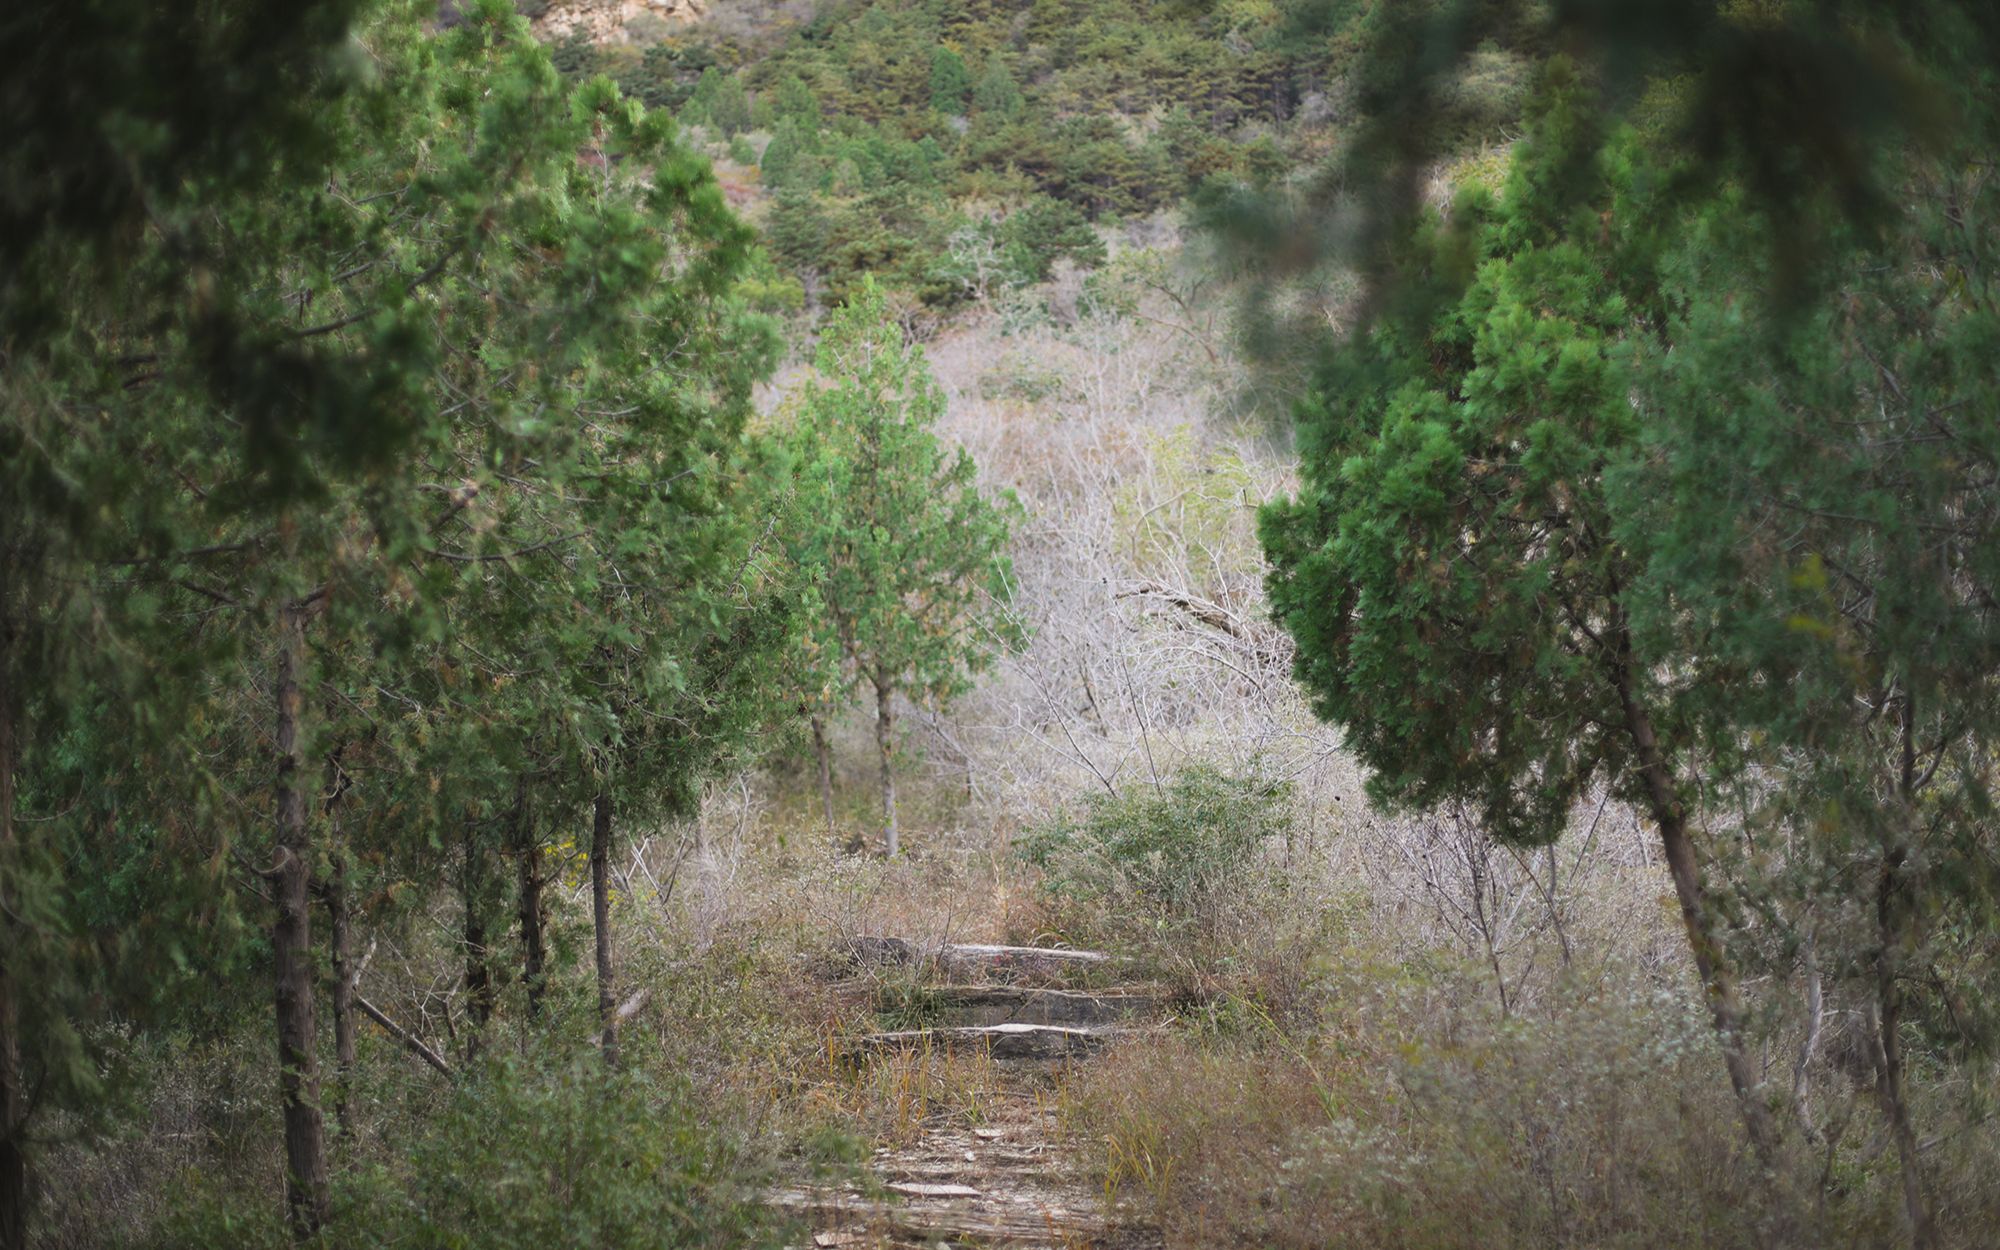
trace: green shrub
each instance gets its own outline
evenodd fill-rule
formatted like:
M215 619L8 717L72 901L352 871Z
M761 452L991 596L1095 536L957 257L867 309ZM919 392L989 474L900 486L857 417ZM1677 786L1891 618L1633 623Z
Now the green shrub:
M1103 917L1126 915L1153 922L1155 928L1208 919L1223 894L1238 887L1259 848L1287 825L1288 786L1255 777L1234 777L1207 766L1193 766L1178 773L1162 787L1086 797L1079 813L1067 813L1024 837L1017 851L1042 871L1042 890L1059 911L1067 906Z
M334 1217L317 1244L364 1250L419 1246L431 1250L659 1250L781 1246L787 1230L758 1199L764 1185L739 1143L716 1129L683 1086L636 1074L607 1073L594 1051L545 1068L505 1059L464 1074L445 1110L396 1147L394 1164L357 1168L336 1185ZM199 1194L155 1236L153 1244L286 1248L290 1243L273 1194Z
M1068 260L1087 270L1103 264L1107 256L1103 243L1080 210L1069 204L1040 195L1010 215L999 227L998 240L1005 263L1013 270L1018 281L1033 284L1047 280L1057 261Z

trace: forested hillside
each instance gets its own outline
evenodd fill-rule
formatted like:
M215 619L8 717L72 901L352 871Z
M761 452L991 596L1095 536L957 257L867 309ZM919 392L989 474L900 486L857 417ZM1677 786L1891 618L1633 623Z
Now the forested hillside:
M0 386L0 1248L169 1247L1985 1247L2000 1216L2000 602L2000 232L1994 212L2000 17L1972 0L1420 0L212 0L25 0L0 30Z

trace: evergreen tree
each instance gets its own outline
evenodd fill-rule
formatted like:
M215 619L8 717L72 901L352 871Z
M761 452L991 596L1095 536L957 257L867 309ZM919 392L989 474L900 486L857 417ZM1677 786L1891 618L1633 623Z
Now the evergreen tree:
M790 442L798 474L799 528L791 540L798 564L822 570L818 652L842 658L842 683L865 683L874 695L886 849L893 856L901 847L893 764L896 695L941 708L969 688L971 678L1024 636L1009 610L1013 584L1005 547L1021 510L1010 494L990 498L977 487L975 466L965 451L947 451L933 430L945 403L918 350L905 344L879 287L869 281L826 325L814 361L819 380L803 396Z
M793 121L804 138L816 139L822 123L822 111L818 99L804 80L796 74L787 74L778 80L774 109L777 119Z
M946 47L939 47L933 52L930 69L930 107L937 112L954 116L963 114L973 85L970 72L963 58L955 51Z
M1991 800L2000 715L1985 687L2000 666L2000 613L1987 590L2000 575L2000 497L1990 476L2000 436L1979 413L2000 402L2000 388L1985 365L2000 350L1990 296L1993 226L1949 221L1975 150L2000 115L1988 107L1965 110L1963 149L1900 161L1910 214L1893 228L1857 232L1835 220L1820 224L1827 246L1815 265L1831 294L1778 311L1769 303L1786 261L1748 222L1757 216L1734 194L1704 209L1665 271L1674 311L1659 340L1641 345L1633 395L1645 424L1649 472L1622 543L1645 536L1651 564L1631 592L1634 628L1648 650L1685 656L1682 680L1704 691L1688 730L1704 742L1710 779L1757 798L1745 832L1758 848L1742 884L1781 969L1794 949L1811 942L1846 991L1871 1001L1877 1096L1898 1156L1912 1244L1936 1244L1910 1073L1990 1054L2000 970L1970 937L2000 915L2000 835Z
M1006 60L996 51L989 56L986 65L973 89L972 107L975 112L1010 120L1022 111L1026 100Z
M1775 1166L1779 1134L1749 1052L1739 970L1731 960L1698 843L1701 814L1691 810L1696 742L1681 732L1704 693L1676 680L1683 658L1646 651L1632 624L1632 588L1644 573L1644 553L1620 541L1635 502L1619 489L1644 453L1618 340L1627 324L1660 308L1635 181L1617 183L1609 233L1568 234L1569 215L1551 196L1571 162L1591 160L1584 93L1559 66L1498 204L1473 193L1460 198L1450 229L1434 223L1407 243L1403 262L1430 280L1407 296L1408 318L1383 322L1340 354L1302 418L1303 493L1264 515L1273 613L1299 641L1296 672L1320 715L1346 727L1349 744L1374 771L1370 791L1385 803L1424 807L1455 800L1474 805L1495 838L1534 845L1554 840L1588 786L1605 783L1652 818L1672 877L1691 951L1749 1136L1765 1166Z
M725 139L732 138L751 126L751 106L741 80L717 66L709 65L703 71L683 110L683 120L712 127Z
M764 184L775 191L791 187L801 171L801 158L806 155L806 143L796 122L788 117L780 121L760 156L759 165Z
M1009 215L998 230L1004 259L1023 284L1047 281L1057 261L1068 261L1088 270L1103 264L1106 257L1104 245L1081 211L1071 205L1046 197L1036 197Z
M1953 220L1967 153L1897 154L1910 211L1890 230L1844 225L1845 204L1816 205L1822 247L1808 272L1743 190L1683 199L1685 154L1597 124L1597 104L1559 61L1498 203L1475 191L1401 241L1384 313L1330 365L1304 418L1306 490L1265 514L1275 612L1299 641L1298 671L1322 714L1343 724L1391 803L1475 802L1502 839L1549 841L1587 785L1604 784L1652 817L1749 1136L1767 1169L1777 1162L1779 1126L1750 1054L1742 970L1768 960L1778 972L1808 942L1870 998L1876 1094L1899 1155L1911 1241L1931 1245L1935 1232L1906 1084L1913 1038L1935 1063L1981 1050L2000 969L1964 941L1997 911L1991 795L1996 723L1986 685L2000 657L2000 622L1984 589L2000 571L2000 499L1992 490L1993 430L1970 412L1990 410L1992 333L1984 227ZM1967 106L1967 152L1993 128L1991 105ZM1739 799L1733 814L1701 799L1717 788ZM1825 292L1774 303L1772 290ZM1726 820L1737 838L1703 836Z
M108 984L117 967L72 939L94 898L71 883L109 865L99 824L157 812L192 897L122 919L172 952L197 943L184 914L228 910L227 864L254 865L275 905L270 928L288 1214L302 1234L328 1218L310 899L326 896L335 930L336 1078L352 1063L346 846L386 837L386 870L418 872L446 847L459 869L474 1020L491 1011L484 925L495 894L491 851L530 778L553 780L555 817L602 796L644 813L685 796L760 711L756 665L781 651L791 618L789 576L760 549L737 483L751 461L741 435L750 382L771 363L770 331L733 299L752 238L730 215L705 164L601 78L572 95L518 17L493 0L435 41L402 16L370 28L378 75L324 118L331 147L302 153L281 179L170 212L139 240L124 290L77 303L9 370L1 438L11 485L0 519L7 574L0 597L0 881L11 926L0 983L8 1094L32 1079L51 1108L89 1107L101 1065L74 992ZM104 700L127 732L54 755L64 705L81 695ZM53 246L33 262L47 275L94 260Z

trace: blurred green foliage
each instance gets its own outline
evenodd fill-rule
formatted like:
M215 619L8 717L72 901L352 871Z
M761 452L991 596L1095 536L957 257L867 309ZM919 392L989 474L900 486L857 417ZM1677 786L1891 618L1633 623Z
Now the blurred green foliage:
M363 1250L418 1245L448 1250L534 1250L583 1245L610 1250L756 1250L787 1245L788 1226L763 1200L762 1180L740 1142L713 1123L687 1087L671 1078L609 1072L588 1053L567 1061L495 1060L461 1076L440 1111L413 1126L393 1166L371 1165L344 1174L334 1196L337 1234L296 1242L263 1194L244 1195L225 1179L195 1185L147 1243L158 1248L231 1245L256 1250L320 1244Z

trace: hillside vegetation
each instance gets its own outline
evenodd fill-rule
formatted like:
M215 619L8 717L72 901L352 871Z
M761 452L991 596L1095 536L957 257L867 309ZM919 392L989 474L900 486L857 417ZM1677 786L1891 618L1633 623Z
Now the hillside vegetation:
M0 149L0 1247L475 1247L1980 1247L2000 1216L2000 837L1993 797L2000 724L2000 267L1993 203L2000 22L1980 3L1247 0L219 1L188 17L139 0L33 0L0 39L48 49L0 91L17 123Z

